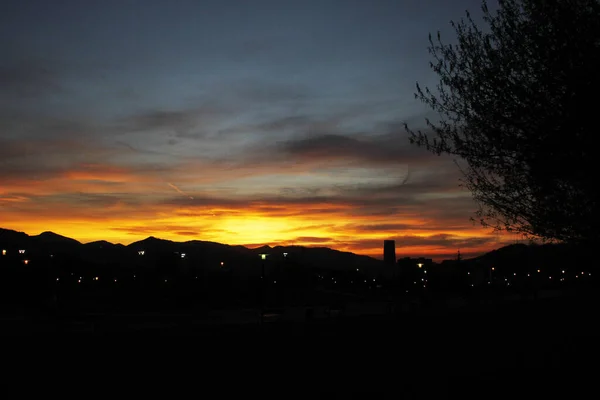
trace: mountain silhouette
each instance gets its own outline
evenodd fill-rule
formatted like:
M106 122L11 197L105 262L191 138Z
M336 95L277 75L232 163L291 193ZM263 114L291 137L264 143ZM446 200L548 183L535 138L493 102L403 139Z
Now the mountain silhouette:
M29 237L26 233L0 228L0 243L7 247L17 247L24 244L28 241Z
M0 228L0 248L24 248L30 252L41 252L54 255L61 254L96 265L103 264L116 264L128 259L132 264L141 259L156 263L172 263L179 259L187 258L217 270L228 265L248 266L261 264L260 254L269 253L268 260L281 261L286 259L292 264L328 269L338 269L361 268L365 271L370 270L374 272L385 266L382 261L366 256L325 248L311 248L300 246L285 246L249 248L239 245L229 245L215 242L196 240L178 242L157 238L153 236L127 245L115 244L102 240L83 244L76 240L48 231L31 237L25 233ZM242 273L243 269L237 268Z
M46 231L36 236L30 236L30 240L34 243L39 244L50 245L69 246L80 245L81 243L77 240L60 235L49 231Z

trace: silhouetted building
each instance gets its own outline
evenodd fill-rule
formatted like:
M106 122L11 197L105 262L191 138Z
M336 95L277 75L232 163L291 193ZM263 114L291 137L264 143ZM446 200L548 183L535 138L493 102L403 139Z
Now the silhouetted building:
M396 262L395 241L393 240L384 240L384 262L387 264L394 265Z

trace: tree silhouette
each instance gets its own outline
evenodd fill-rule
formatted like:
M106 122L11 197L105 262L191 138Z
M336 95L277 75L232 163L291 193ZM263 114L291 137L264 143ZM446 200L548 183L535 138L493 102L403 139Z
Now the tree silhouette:
M598 220L598 197L595 190L596 180L593 173L597 150L592 137L598 130L596 103L600 88L600 0L499 0L499 10L492 14L483 0L482 8L487 30L479 28L469 13L458 23L450 22L457 36L457 44L443 44L439 31L435 42L429 34L430 53L433 57L430 67L440 78L436 93L418 86L415 96L440 115L438 123L427 119L428 131L413 131L405 124L411 143L424 147L436 154L450 154L466 161L466 166L459 166L464 174L464 183L480 206L475 216L483 225L547 239L576 243L597 243L598 233L592 222Z

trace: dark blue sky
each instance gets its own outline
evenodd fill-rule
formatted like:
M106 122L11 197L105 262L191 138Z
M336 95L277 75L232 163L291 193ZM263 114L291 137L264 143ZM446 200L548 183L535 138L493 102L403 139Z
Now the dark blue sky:
M436 221L435 235L449 235L446 241L467 230L478 241L483 233L467 221L474 207L468 194L457 190L457 175L447 162L410 146L400 124L422 125L427 109L413 97L416 81L433 87L436 78L428 67L427 34L439 30L451 40L450 20L463 18L466 8L480 16L480 0L405 0L209 1L169 0L6 1L0 7L0 154L5 172L0 181L0 202L13 216L9 225L18 227L23 215L35 215L70 232L79 231L57 215L36 214L36 209L80 207L82 221L96 204L145 210L150 217L141 226L137 215L91 215L99 224L95 232L117 232L124 242L165 218L163 207L239 210L257 205L293 201L296 208L314 204L316 193L322 204L339 211L333 216L323 212L322 223L330 227L301 233L308 236L348 242L349 238L334 238L331 230L339 231L341 221L371 218L374 209L387 209L398 226L383 233L389 236L425 235L423 225L408 227L406 220ZM166 229L172 237L175 231L217 236L224 242L249 242L250 236L237 237L233 226L218 234L212 224L180 220L181 230ZM372 203L364 200L365 193L397 186L410 170L411 178L401 190ZM273 237L265 235L255 241L292 240L277 227ZM267 225L283 219L278 213L260 212ZM410 209L412 203L422 204L423 216L418 218ZM349 235L360 236L362 232L343 224ZM179 193L196 193L182 205ZM442 199L457 203L449 212ZM60 180L54 191L47 187L53 179ZM347 210L336 202L354 206ZM25 222L22 229L36 229Z

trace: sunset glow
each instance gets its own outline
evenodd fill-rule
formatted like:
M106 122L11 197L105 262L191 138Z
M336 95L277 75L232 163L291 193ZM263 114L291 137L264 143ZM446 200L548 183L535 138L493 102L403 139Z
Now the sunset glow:
M413 98L414 82L430 83L434 77L428 70L427 35L463 8L440 1L435 14L404 2L385 2L374 8L367 2L333 3L308 2L297 10L261 0L248 6L214 3L209 14L196 2L164 2L147 0L141 12L130 3L42 2L30 11L28 7L9 9L1 25L2 37L18 38L3 54L0 77L0 227L35 234L49 230L84 242L103 240L126 244L151 236L177 241L202 240L254 247L269 245L323 246L382 258L384 239L396 239L397 256L454 257L459 249L465 257L491 250L515 238L498 236L468 220L477 208L469 193L459 187L459 170L451 159L438 157L409 144L403 121L423 126L430 113Z

